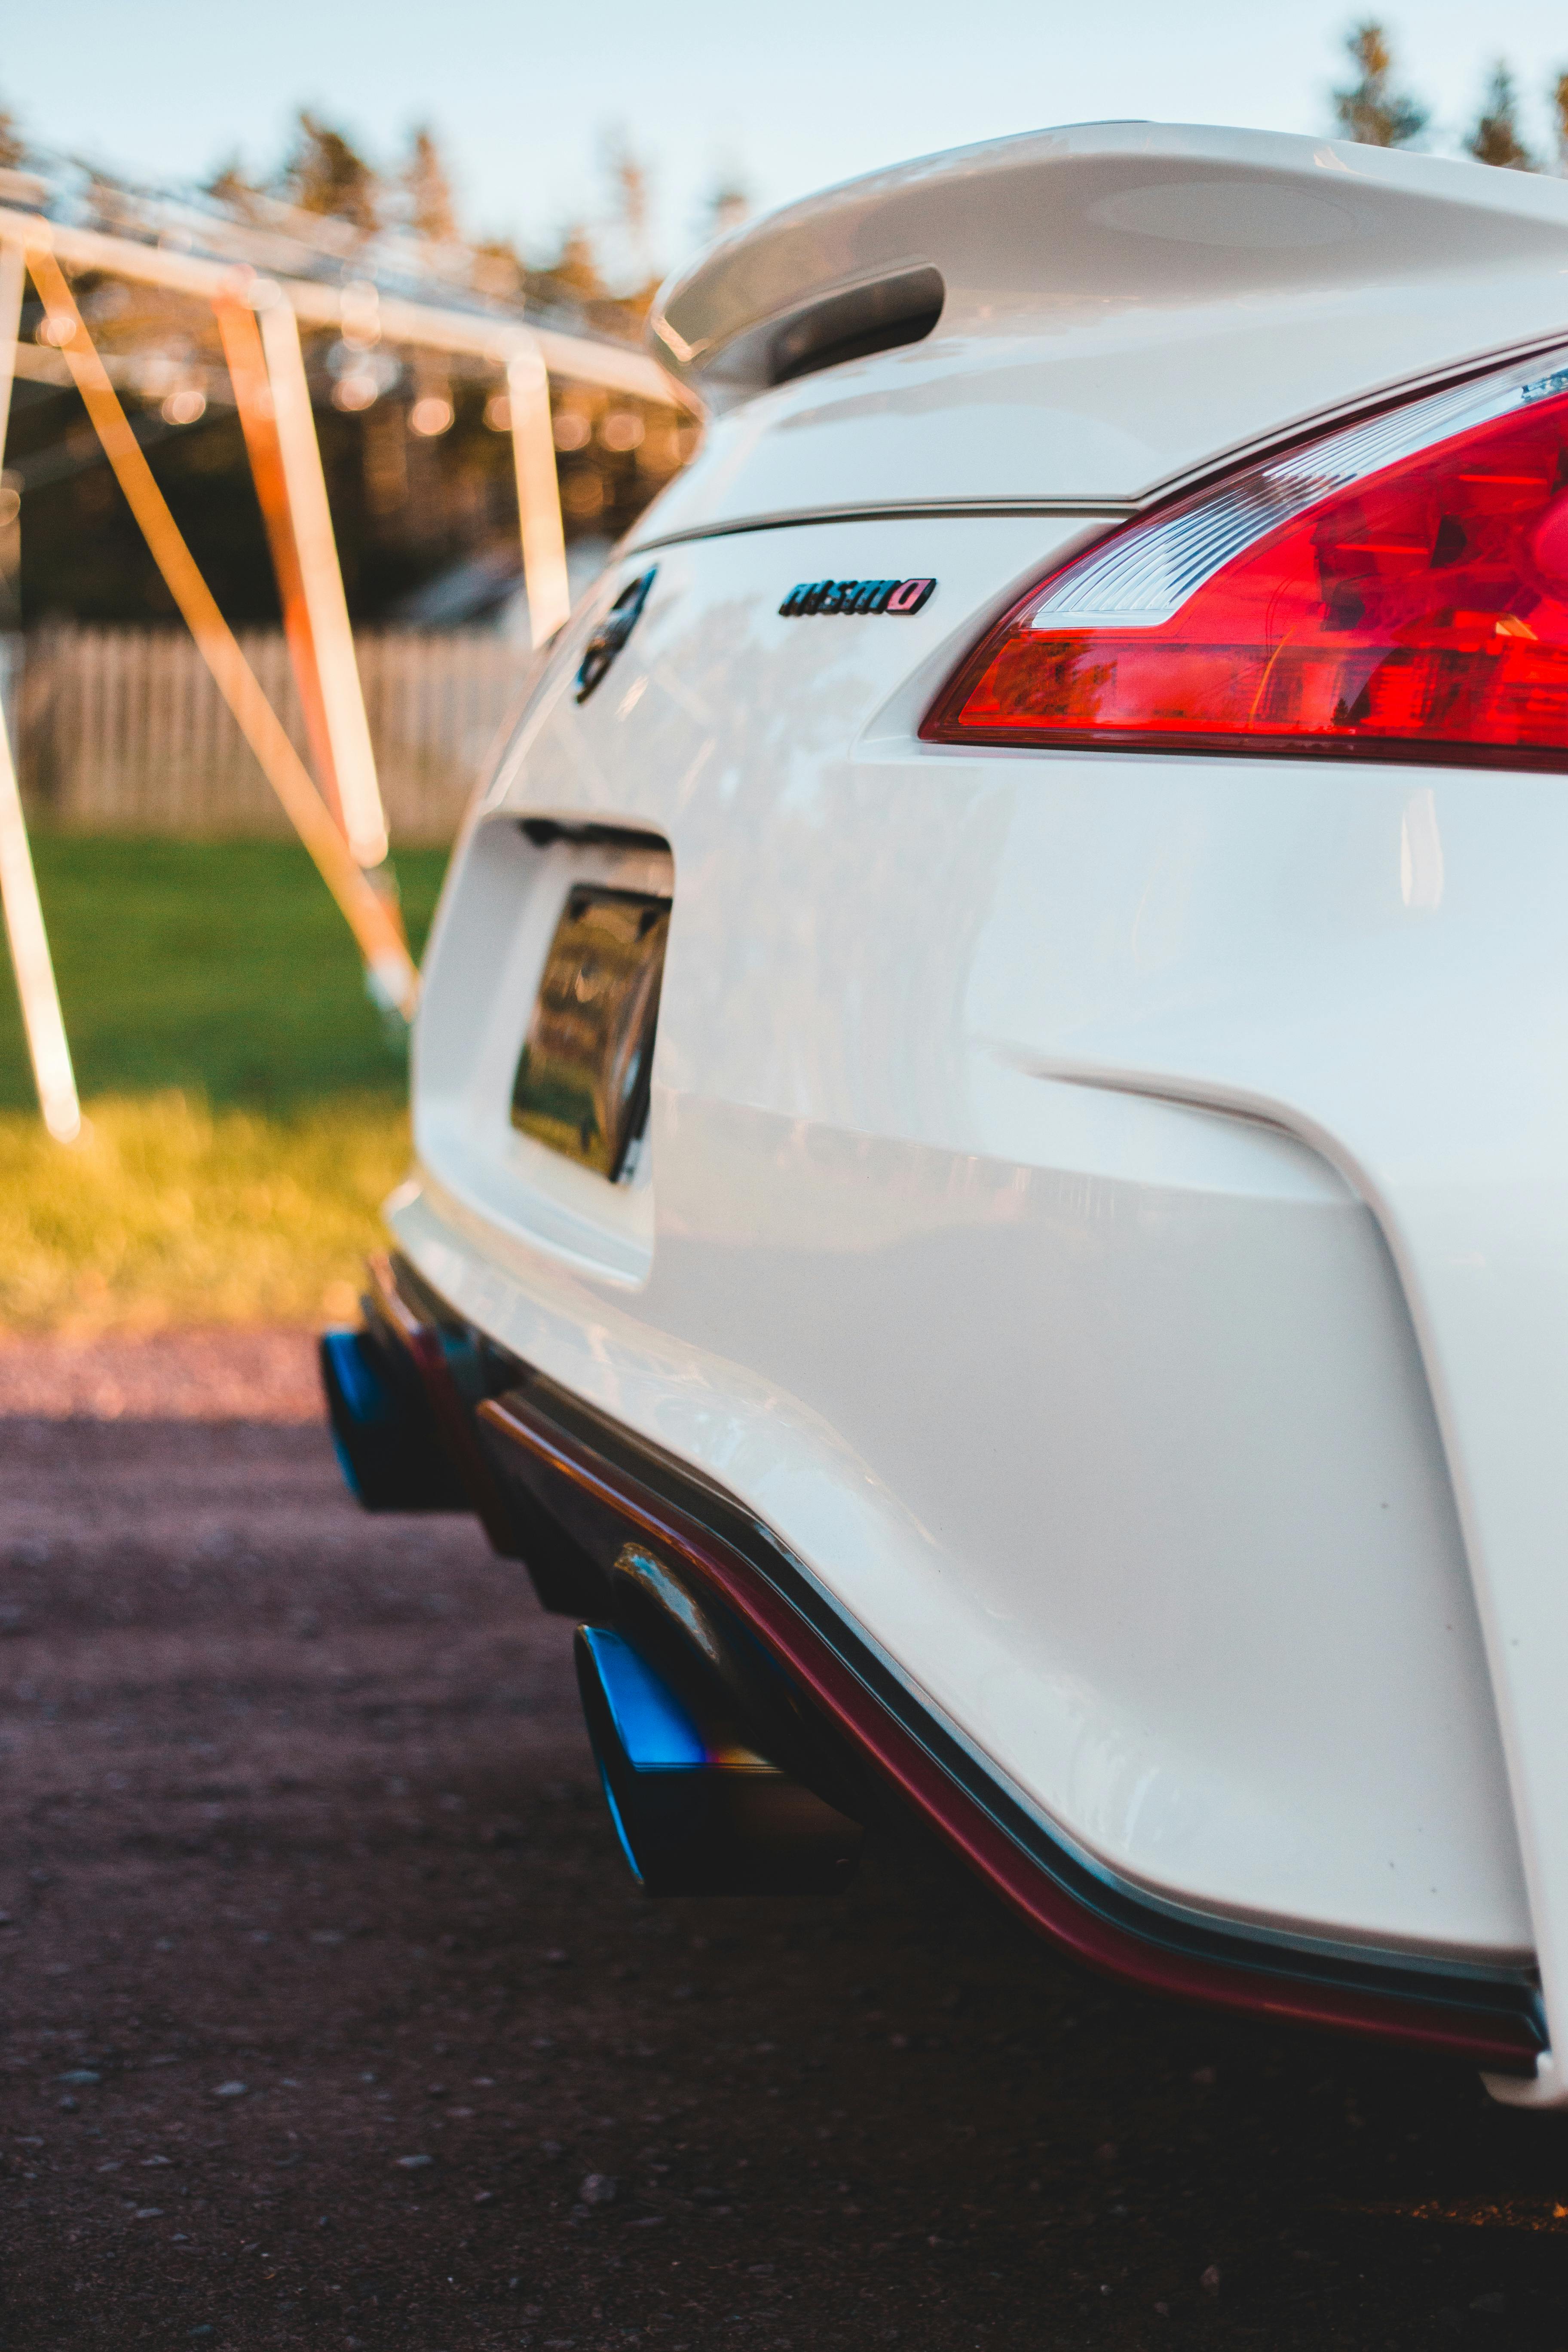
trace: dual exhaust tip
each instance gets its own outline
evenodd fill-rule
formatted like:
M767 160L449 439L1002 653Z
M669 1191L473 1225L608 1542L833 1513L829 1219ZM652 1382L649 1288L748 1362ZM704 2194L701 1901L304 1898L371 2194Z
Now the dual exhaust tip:
M371 1328L328 1329L319 1341L319 1360L335 1452L348 1489L367 1511L458 1511L472 1507L442 1439L416 1368Z
M861 1828L824 1797L749 1746L733 1727L704 1721L623 1634L611 1628L582 1626L575 1636L577 1672L585 1716L611 1816L625 1856L639 1884L651 1895L817 1895L839 1893L850 1882L858 1858Z
M844 1808L845 1770L780 1670L740 1622L703 1599L645 1546L626 1543L609 1570L607 1622L580 1625L574 1643L579 1688L605 1793L623 1853L640 1885L651 1895L817 1895L841 1892L855 1873L861 1842L861 1825ZM368 1511L445 1511L472 1507L416 1368L374 1325L324 1333L319 1353L334 1445L349 1489Z
M845 1809L836 1760L825 1753L784 1676L742 1626L694 1593L655 1553L633 1542L623 1546L609 1573L614 1623L580 1626L575 1638L576 1667L586 1722L615 1828L630 1867L646 1892L658 1895L819 1895L841 1892L855 1873L861 1843L861 1826Z

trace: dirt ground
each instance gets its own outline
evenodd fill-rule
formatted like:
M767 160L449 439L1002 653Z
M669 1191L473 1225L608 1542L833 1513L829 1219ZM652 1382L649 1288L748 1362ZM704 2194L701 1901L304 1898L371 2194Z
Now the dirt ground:
M1058 1963L927 1848L880 1849L840 1901L647 1903L630 1885L600 1801L571 1685L569 1637L464 1520L365 1519L346 1500L314 1409L306 1342L279 1334L0 1349L0 1691L5 2248L2 2346L411 2347L818 2352L818 2347L1568 2347L1568 2127L1494 2109L1467 2074L1226 2023L1116 1993Z

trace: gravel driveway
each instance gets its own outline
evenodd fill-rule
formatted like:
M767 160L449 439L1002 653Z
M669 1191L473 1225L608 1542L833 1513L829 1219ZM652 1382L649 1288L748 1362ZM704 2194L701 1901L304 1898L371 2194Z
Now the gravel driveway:
M1 1912L5 2017L4 2347L1015 2347L1217 2346L1568 2347L1568 2128L1494 2110L1466 2074L1237 2026L1117 1994L1055 1962L928 1848L878 1849L841 1901L647 1903L616 1851L579 1723L564 1622L549 1619L464 1520L364 1519L342 1495L299 1334L0 1349Z

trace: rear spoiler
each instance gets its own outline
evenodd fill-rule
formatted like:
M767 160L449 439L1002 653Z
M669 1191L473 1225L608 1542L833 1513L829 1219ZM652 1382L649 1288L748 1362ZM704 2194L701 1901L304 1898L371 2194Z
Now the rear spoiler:
M1341 142L1221 129L1116 121L1042 131L926 158L844 184L784 209L723 241L660 292L649 325L658 358L720 404L878 350L922 340L941 322L944 334L1005 336L1152 306L1165 310L1440 276L1556 272L1568 261L1568 189L1556 180Z
M638 522L636 544L804 518L921 511L1125 512L1282 439L1487 364L1568 344L1568 184L1552 178L1328 141L1216 129L1111 122L1032 134L912 163L794 205L720 244L660 293L649 327L655 351L718 414L700 455ZM888 570L878 545L843 558L849 571Z

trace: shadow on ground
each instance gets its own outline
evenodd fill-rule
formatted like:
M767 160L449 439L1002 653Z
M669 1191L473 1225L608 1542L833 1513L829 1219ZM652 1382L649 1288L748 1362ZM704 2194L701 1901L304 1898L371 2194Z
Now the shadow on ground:
M647 1904L627 1880L599 1799L572 1690L568 1636L464 1521L362 1518L346 1501L316 1425L15 1418L0 1423L0 1697L4 1703L4 2151L9 2246L0 2316L5 2352L41 2347L1051 2347L1568 2346L1568 2130L1492 2108L1468 2074L1233 2025L1117 1994L1057 1963L929 1849L879 1850L841 1902Z

